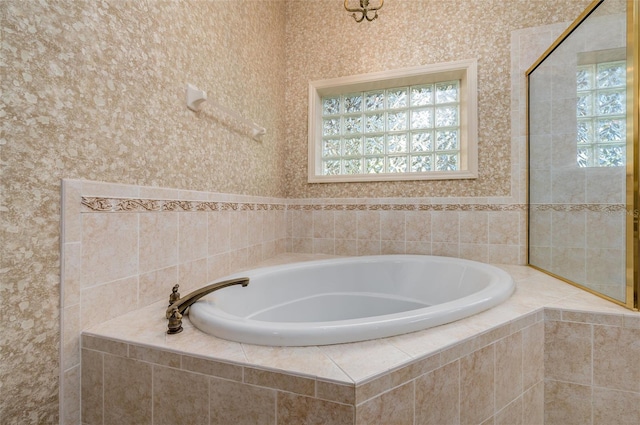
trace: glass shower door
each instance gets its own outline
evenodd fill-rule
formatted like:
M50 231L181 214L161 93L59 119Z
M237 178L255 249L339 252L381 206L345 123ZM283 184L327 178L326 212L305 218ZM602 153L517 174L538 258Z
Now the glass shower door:
M637 87L629 73L634 73L633 52L626 43L629 35L627 10L634 3L623 0L595 1L528 72L529 212L529 264L544 271L631 308L636 308L634 269L635 264L634 229L635 194L634 189L634 142L637 138L633 113L637 114Z

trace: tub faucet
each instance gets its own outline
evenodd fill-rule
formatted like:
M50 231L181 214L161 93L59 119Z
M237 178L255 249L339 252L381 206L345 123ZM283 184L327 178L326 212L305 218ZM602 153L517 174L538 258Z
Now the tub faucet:
M245 287L249 284L249 277L241 277L211 284L194 291L184 297L180 297L178 290L179 285L174 285L170 299L170 304L166 311L166 317L169 321L168 329L167 333L172 334L178 333L182 331L182 316L185 312L187 308L204 296L210 293L220 289L239 284Z

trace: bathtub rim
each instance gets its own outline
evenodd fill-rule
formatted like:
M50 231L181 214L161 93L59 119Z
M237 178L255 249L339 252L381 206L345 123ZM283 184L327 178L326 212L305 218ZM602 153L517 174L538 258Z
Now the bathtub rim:
M298 262L257 268L223 277L227 279L267 272L277 272L281 270L317 267L330 264L373 262L377 260L433 260L441 263L463 265L481 269L491 275L491 280L488 286L472 294L447 302L423 308L397 313L338 321L293 323L287 322L266 322L255 320L249 320L215 309L207 302L206 297L191 307L197 314L189 314L189 320L199 330L215 337L237 342L258 345L299 347L350 343L402 335L453 322L479 313L501 304L511 296L515 289L515 282L509 273L493 265L460 258L428 255L398 254L343 257Z

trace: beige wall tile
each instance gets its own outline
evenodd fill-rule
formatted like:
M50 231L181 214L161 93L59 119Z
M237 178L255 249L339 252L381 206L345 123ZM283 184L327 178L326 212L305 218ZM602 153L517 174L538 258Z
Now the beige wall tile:
M623 425L636 425L640 419L640 392L617 391L603 388L593 387L593 425L606 425L610 424Z
M544 381L541 381L536 384L524 392L522 396L523 402L523 424L528 425L540 425L544 424L545 415L544 412L545 406Z
M181 364L181 357L179 354L166 351L162 351L143 346L133 345L129 345L128 350L128 357L134 359L169 367L180 368Z
M295 210L290 212L292 225L291 236L294 238L311 238L313 235L313 220L312 211L299 211Z
M409 241L426 242L431 240L431 212L422 212L408 211L405 215L405 222L406 240Z
M488 235L489 243L494 244L517 245L519 244L519 232L516 230L519 229L520 212L490 212L488 215Z
M634 329L606 326L594 326L593 361L593 382L594 386L640 393L640 369L636 366L640 358L640 329Z
M62 332L63 337L62 358L64 363L60 365L63 370L66 370L72 367L80 364L80 333L81 329L80 324L80 305L76 304L76 305L63 309L63 316L62 321L63 325Z
M139 266L138 273L144 273L176 265L178 261L178 213L145 213L139 215L139 224L140 228L139 233Z
M248 226L247 243L249 246L254 245L262 243L264 238L263 233L265 227L264 224L264 211L255 210L253 211L247 211L247 228Z
M86 328L113 318L137 308L137 294L138 284L138 277L135 276L92 287L86 288L81 291L82 300L81 307L81 330Z
M226 425L230 424L245 425L276 425L276 391L268 389L238 383L221 379L210 378L210 387L211 425Z
M62 425L72 425L80 423L81 419L81 368L79 364L74 367L65 371L63 375L63 383L62 387L64 394L61 395L64 405L61 412L63 415L60 421Z
M522 329L523 354L522 373L522 379L523 389L526 390L539 383L544 379L545 367L544 363L545 333L545 327L544 322L539 322L531 326Z
M231 234L229 212L225 211L218 211L209 213L208 222L208 249L209 255L221 254L230 250L230 240Z
M489 213L485 212L463 212L465 211L459 213L460 219L460 243L485 244L489 242ZM509 232L513 233L513 228L511 228Z
M518 332L500 340L495 343L495 362L496 366L495 373L495 407L496 411L500 410L521 395L523 391L523 337L522 333ZM512 417L510 413L508 417Z
M84 288L98 284L112 281L137 274L138 265L138 214L122 214L92 213L82 215L83 220L82 247L82 284Z
M312 211L313 229L313 238L331 239L335 237L334 212L332 211Z
M357 406L355 425L366 425L376 423L380 423L400 425L414 425L414 381L396 388L364 403Z
M546 380L544 390L545 394L544 397L545 401L544 412L545 416L544 421L544 425L582 425L591 423L591 395L592 389L588 386L563 382L552 380Z
M282 373L272 372L248 367L244 369L244 382L250 384L286 391L303 395L311 396L315 396L315 383L313 379L289 375Z
M446 211L446 212L431 212L432 232L432 242L459 243L459 213Z
M207 237L208 231L207 213L201 212L192 212L179 214L178 221L178 259L179 263L183 263L199 259L206 258L208 251ZM244 223L245 234L245 238L243 242L246 244L246 219Z
M356 211L357 223L357 237L359 241L363 240L372 241L380 241L380 212L376 211Z
M61 288L62 294L62 307L68 307L80 303L80 293L82 277L82 243L66 243L63 247L63 264Z
M523 401L522 397L518 397L506 406L495 415L494 420L495 425L520 425L524 424L523 411Z
M328 382L317 380L316 383L316 397L322 399L332 401L334 401L345 404L355 404L356 396L356 389L354 385L345 385L332 382Z
M150 424L152 419L152 366L146 363L105 354L104 359L104 424L111 424L132 423L139 424Z
M588 385L592 383L591 377L592 373L592 348L591 325L578 323L549 321L545 323L545 378L559 380Z
M311 425L315 424L330 425L350 425L354 424L354 407L350 405L339 404L317 399L283 392L279 392L277 399L277 425Z
M406 238L405 229L405 211L380 211L380 239L385 240L401 241L404 243Z
M181 291L183 296L190 292L202 287L208 283L207 277L208 269L207 258L202 258L197 260L183 263L178 266L178 282L180 285ZM169 295L171 292L171 288L169 288Z
M495 348L493 344L482 349L476 351L460 359L460 424L476 424L488 418L492 417L495 407L495 398L494 400L495 388L494 378L495 368L494 358Z
M82 350L81 383L81 395L82 399L81 410L82 422L90 425L103 423L104 405L104 394L103 390L104 386L104 363L103 354L99 352L84 349Z
M153 423L158 425L163 424L170 425L174 424L195 425L209 425L209 379L205 376L180 370L157 366L153 366Z
M138 303L139 307L143 307L164 299L168 302L173 286L178 283L178 267L174 266L139 275L139 290ZM182 288L183 291L188 288Z
M229 380L242 381L243 377L243 371L242 366L205 359L189 356L182 356L182 368L191 371L226 379Z
M427 425L454 424L460 424L460 401L459 397L460 389L460 361L455 361L437 369L418 378L415 383L416 387L415 406L416 423Z

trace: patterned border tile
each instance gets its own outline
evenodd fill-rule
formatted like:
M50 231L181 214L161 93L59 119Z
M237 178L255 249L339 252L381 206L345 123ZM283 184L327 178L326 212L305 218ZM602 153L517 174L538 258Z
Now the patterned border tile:
M288 204L225 202L145 199L120 198L82 197L83 212L153 212L176 211L180 212L199 211L267 211L271 210L316 211L527 211L527 204L432 204L410 203L361 203L327 204L318 203L310 204Z
M235 202L197 201L173 200L162 200L119 198L106 198L82 197L82 212L178 212L226 211L250 211L285 210L285 205L281 204L243 203Z

